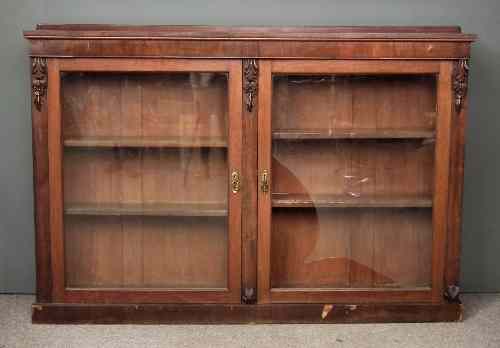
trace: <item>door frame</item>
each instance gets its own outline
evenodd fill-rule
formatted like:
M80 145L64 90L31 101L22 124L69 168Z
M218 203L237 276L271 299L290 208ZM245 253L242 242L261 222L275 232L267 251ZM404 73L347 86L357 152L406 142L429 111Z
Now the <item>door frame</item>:
M242 60L228 59L192 59L74 58L49 58L47 62L48 72L48 89L47 94L48 108L48 154L50 211L49 222L51 249L52 302L81 303L240 303L241 289L241 193L232 193L230 186L231 171L238 170L241 174L242 126ZM63 199L63 180L62 163L63 157L60 76L64 71L79 72L228 72L228 169L228 242L227 289L137 289L117 288L103 289L99 288L67 289L65 285L65 277Z
M269 187L272 187L272 169L271 165L272 129L271 125L272 99L272 73L285 74L404 74L432 74L436 76L437 102L436 140L434 158L434 189L432 215L433 236L432 251L431 287L427 289L357 289L353 288L331 289L272 289L270 285L271 245L271 192L258 191L258 303L319 303L323 302L342 303L392 303L403 302L442 303L443 299L446 252L450 151L450 134L453 105L452 100L452 75L453 61L411 60L260 60L259 65L258 144L258 174L265 170L269 171Z

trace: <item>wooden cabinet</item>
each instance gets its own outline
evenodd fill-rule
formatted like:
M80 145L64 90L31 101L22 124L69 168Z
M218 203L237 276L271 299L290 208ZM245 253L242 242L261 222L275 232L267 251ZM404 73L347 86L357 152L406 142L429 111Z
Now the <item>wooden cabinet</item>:
M33 306L33 321L43 323L93 322L98 323L129 322L187 323L448 321L461 319L462 308L458 297L464 132L467 103L468 58L473 35L463 34L458 27L392 27L230 28L173 26L129 27L97 25L42 25L24 35L31 41L37 261L37 301Z

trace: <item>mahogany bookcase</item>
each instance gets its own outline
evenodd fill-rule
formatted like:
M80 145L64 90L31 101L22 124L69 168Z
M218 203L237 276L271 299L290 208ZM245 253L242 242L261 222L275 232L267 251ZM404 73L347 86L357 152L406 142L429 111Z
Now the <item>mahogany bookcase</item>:
M37 296L32 318L35 323L292 323L453 321L461 319L459 272L464 143L470 47L476 36L462 33L459 27L247 27L48 25L23 33L31 43L32 102L36 219Z

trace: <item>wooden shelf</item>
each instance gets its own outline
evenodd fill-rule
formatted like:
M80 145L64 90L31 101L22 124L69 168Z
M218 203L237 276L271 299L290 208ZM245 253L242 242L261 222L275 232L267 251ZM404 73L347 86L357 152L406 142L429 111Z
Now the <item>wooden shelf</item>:
M65 208L65 214L70 215L85 215L108 216L174 216L221 217L229 215L227 207L224 203L214 202L201 202L193 203L175 202L173 203L147 203L143 204L131 203L122 203L90 204L86 203L82 204L68 204Z
M347 195L330 195L324 194L311 196L303 194L296 194L276 193L272 195L272 206L283 208L351 208L353 207L366 208L425 208L432 207L432 196L405 195L371 196L369 195L356 197Z
M194 148L201 147L227 148L227 141L225 137L130 137L112 136L108 137L102 136L93 136L91 137L71 137L64 140L64 145L68 147L103 147L107 148L112 147L166 147L175 148L190 147Z
M279 130L273 131L273 139L293 140L322 139L431 139L435 137L435 132L432 130L421 130L399 129L337 129L333 130Z

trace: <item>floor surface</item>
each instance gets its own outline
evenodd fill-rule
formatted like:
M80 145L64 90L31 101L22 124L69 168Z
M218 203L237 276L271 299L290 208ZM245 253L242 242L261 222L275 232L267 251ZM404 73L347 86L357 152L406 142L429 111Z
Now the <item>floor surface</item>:
M500 294L488 294L474 295L470 294L462 296L465 307L465 318L463 322L454 323L404 324L374 324L304 325L190 325L182 326L148 325L31 325L30 320L31 303L35 300L33 296L21 295L0 295L0 348L63 347L91 348L104 347L138 347L142 348L165 347L270 347L274 348L293 347L383 348L402 347L408 348L417 347L484 348L500 348Z

